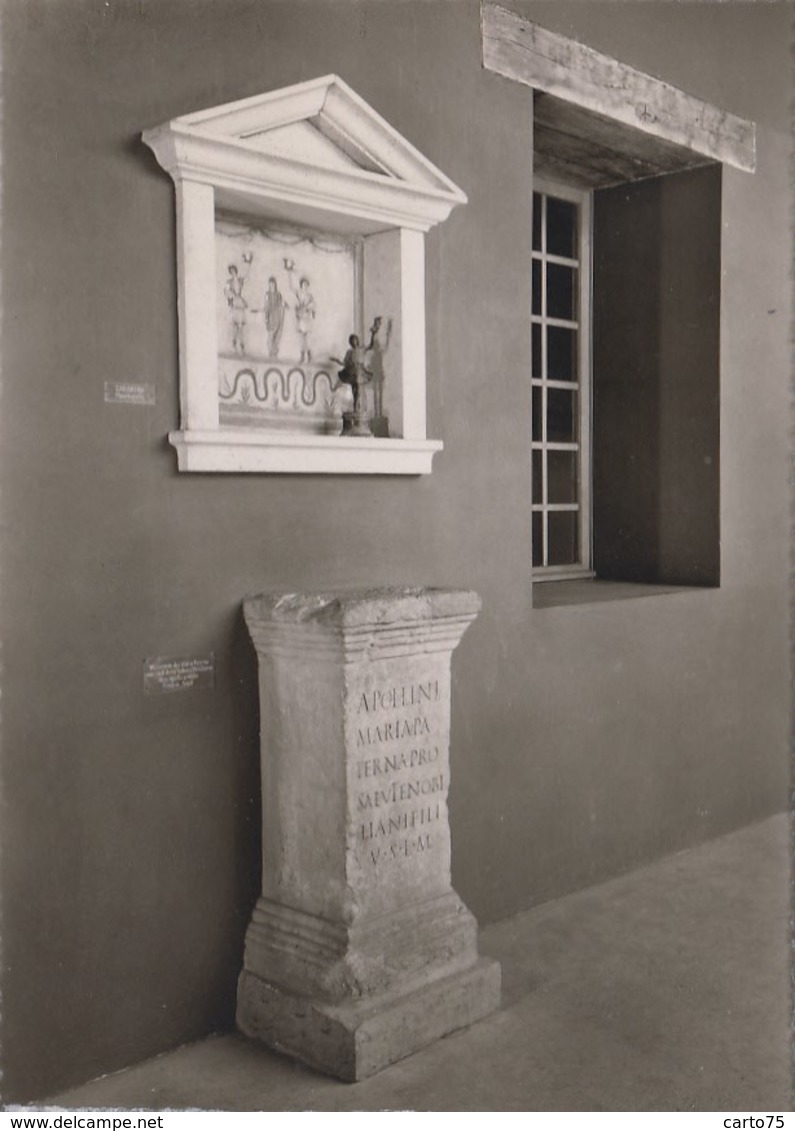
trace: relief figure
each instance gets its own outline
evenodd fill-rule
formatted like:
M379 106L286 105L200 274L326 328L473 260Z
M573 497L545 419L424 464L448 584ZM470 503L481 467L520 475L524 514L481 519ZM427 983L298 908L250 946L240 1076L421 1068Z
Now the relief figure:
M268 359L273 360L278 358L280 342L284 326L285 314L288 305L279 290L275 276L270 276L264 302L263 310L266 330Z
M311 354L309 336L313 327L316 314L315 300L310 290L310 281L305 275L300 278L297 289L294 282L295 263L291 260L285 258L284 265L290 279L290 283L295 299L294 312L297 330L301 340L301 347L300 362L311 362Z
M232 348L235 353L245 354L245 332L248 304L243 294L244 287L247 279L247 274L241 274L236 264L228 264L228 277L224 286L224 292L230 312L232 327ZM247 266L252 262L253 257L251 253L243 253L242 259Z

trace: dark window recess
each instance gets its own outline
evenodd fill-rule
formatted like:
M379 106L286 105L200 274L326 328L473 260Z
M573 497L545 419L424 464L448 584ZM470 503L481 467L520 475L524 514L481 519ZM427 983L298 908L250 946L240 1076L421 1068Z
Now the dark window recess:
M577 275L574 268L554 263L548 263L547 268L547 308L546 312L549 317L572 321L576 318L576 295Z
M548 536L549 540L548 559L550 565L565 565L578 560L579 555L578 536L578 521L576 512L566 511L550 511L548 517Z
M547 391L547 441L558 443L576 442L576 393L572 390L551 387Z
M539 193L533 193L533 200L532 210L533 222L532 245L533 250L540 251L541 247L542 215L542 199Z
M548 364L548 380L575 382L577 375L576 340L576 331L563 327L549 326L547 330Z
M575 205L567 201L548 196L547 203L547 253L564 257L574 258L577 244L577 232L576 228L577 210Z
M533 441L541 442L542 438L543 414L542 404L543 400L542 389L537 386L533 386L532 391L532 435Z
M532 267L532 314L542 314L542 267L541 262L537 260L533 260Z
M536 378L542 378L542 327L537 324L532 324L532 376Z
M576 454L571 451L550 450L548 454L548 500L550 504L570 504L577 502L577 461Z
M543 501L543 454L539 449L532 452L532 502L540 505Z
M718 585L720 577L719 476L719 344L721 209L721 167L714 165L594 192L593 299L593 557L598 578L686 585Z
M543 559L543 520L541 511L532 513L532 563L534 567L538 567L542 565Z

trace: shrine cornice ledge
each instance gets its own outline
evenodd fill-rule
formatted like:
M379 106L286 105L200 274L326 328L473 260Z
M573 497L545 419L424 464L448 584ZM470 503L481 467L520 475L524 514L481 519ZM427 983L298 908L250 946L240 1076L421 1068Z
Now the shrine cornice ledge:
M143 139L175 182L192 181L213 186L221 204L233 205L241 197L253 213L261 206L263 214L270 213L274 200L289 204L294 219L300 219L300 207L306 208L308 220L317 212L354 221L354 227L368 227L366 222L383 227L407 227L425 231L446 219L455 205L466 202L466 196L457 186L450 190L421 185L361 169L335 169L263 152L244 140L209 136L176 123L169 123L143 133ZM228 201L224 199L224 192L232 195Z
M168 439L177 450L179 471L310 473L417 475L431 473L433 455L444 447L441 441L327 436L322 435L264 434L259 430L229 429L194 431L171 432Z

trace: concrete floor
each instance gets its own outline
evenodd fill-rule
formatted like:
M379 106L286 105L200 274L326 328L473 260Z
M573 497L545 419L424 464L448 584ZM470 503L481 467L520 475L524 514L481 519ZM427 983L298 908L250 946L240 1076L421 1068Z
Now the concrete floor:
M353 1086L327 1079L232 1034L214 1037L56 1096L48 1102L64 1108L192 1108L234 1111L348 1110L541 1111L727 1111L772 1113L790 1110L789 979L789 822L779 816L604 884L552 902L481 932L481 951L502 961L504 1005L499 1013Z

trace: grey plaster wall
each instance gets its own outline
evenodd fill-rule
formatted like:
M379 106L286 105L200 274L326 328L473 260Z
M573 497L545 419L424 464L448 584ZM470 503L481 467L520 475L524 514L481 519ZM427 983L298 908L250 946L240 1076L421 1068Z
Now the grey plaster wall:
M788 120L788 19L785 4L520 4L520 11L759 122L759 172L725 172L722 313L721 589L555 609L532 608L528 511L530 99L527 91L480 68L478 5L427 0L171 1L6 0L3 24L2 598L3 602L3 1087L5 1100L36 1097L231 1024L243 934L258 885L259 815L255 660L240 615L241 597L261 589L410 582L474 587L485 609L456 654L454 669L452 825L455 886L482 921L495 919L772 813L785 805L787 713ZM469 203L428 239L429 433L446 441L432 477L420 479L179 475L164 434L178 422L173 187L140 141L140 130L182 113L336 71L469 194ZM218 664L215 691L144 700L140 667L144 656L201 654L213 650ZM105 380L154 382L158 404L147 409L103 404Z

